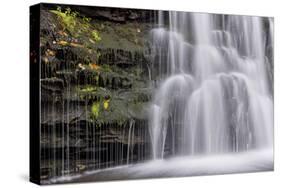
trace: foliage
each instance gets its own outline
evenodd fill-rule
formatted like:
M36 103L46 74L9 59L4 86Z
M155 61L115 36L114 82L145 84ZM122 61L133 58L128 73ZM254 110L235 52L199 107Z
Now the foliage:
M108 65L106 64L102 66L104 72L112 72L112 68Z
M99 35L97 30L93 30L91 34L93 39L96 41L100 41L101 39L101 37Z
M97 102L93 104L91 108L92 115L95 119L98 118L100 109L99 110L100 106L100 104L101 103Z
M77 38L83 37L85 36L89 38L90 38L92 43L95 43L101 40L101 38L97 30L92 27L91 22L91 18L85 17L86 16L81 16L77 11L73 11L69 8L65 8L67 9L64 11L60 8L62 7L58 7L57 10L51 10L51 12L57 15L61 21L62 23L63 29L67 31L73 36Z
M90 65L89 63L90 68L97 71L98 70L100 69L100 66L95 63L91 63Z
M91 19L82 15L76 11L72 11L69 7L63 10L60 6L55 10L50 10L50 12L54 13L57 17L61 25L62 29L58 33L61 38L56 43L63 46L69 46L79 48L86 53L80 53L85 57L84 60L86 64L99 62L98 61L100 54L97 52L95 44L101 41L100 33L94 26Z
M93 92L97 90L97 88L95 87L89 86L84 87L86 88L81 89L81 92Z
M109 107L109 105L110 99L106 99L105 101L104 99L103 106L106 111Z

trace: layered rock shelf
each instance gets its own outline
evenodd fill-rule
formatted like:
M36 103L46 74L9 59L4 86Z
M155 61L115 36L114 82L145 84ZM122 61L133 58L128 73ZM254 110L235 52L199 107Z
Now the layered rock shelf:
M139 12L121 12L113 17L109 15L107 10L99 11L90 19L86 17L87 8L77 10L64 7L51 6L42 10L40 39L41 55L41 139L41 177L43 181L64 175L71 175L89 170L93 170L145 161L151 157L150 138L148 130L148 103L152 97L152 88L149 81L149 71L150 64L149 47L146 39L151 25L146 18L147 14L139 14ZM94 36L86 36L82 34L94 32ZM79 24L84 30L74 27ZM71 27L74 23L72 30L65 26Z

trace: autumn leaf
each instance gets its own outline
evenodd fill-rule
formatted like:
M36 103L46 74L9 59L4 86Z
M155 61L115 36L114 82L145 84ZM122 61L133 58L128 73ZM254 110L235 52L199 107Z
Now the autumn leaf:
M47 49L45 53L47 56L55 56L55 51L48 49Z
M71 42L70 45L70 46L77 47L78 47L82 48L84 46L81 44Z
M99 70L100 68L100 66L94 63L92 63L89 65L91 69L95 70Z
M58 41L57 44L62 45L64 46L68 44L68 42L66 41Z
M59 34L63 36L66 36L67 38L68 34L64 31L61 30L57 32L59 33Z

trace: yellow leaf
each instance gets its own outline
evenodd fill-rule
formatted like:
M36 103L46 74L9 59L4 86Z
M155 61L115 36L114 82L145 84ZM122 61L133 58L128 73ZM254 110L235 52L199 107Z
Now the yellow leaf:
M46 63L49 63L49 61L47 57L43 57L43 61Z
M90 38L89 41L94 44L97 43L95 41Z
M94 117L97 118L99 114L99 107L100 107L99 103L94 103L92 106L91 110Z
M49 49L47 49L45 53L47 56L55 56L55 51L53 51Z
M104 101L103 105L105 110L107 110L108 109L110 100L108 99Z
M81 44L71 42L70 45L70 46L77 47L83 47L83 45Z
M57 42L59 45L63 45L64 46L68 44L68 42L66 41L59 41Z

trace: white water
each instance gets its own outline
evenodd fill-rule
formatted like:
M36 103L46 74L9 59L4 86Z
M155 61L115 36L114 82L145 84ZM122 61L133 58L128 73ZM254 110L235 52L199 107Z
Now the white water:
M54 178L49 181L43 182L45 184L55 183L74 182L96 181L119 180L127 179L146 178L169 177L191 176L202 175L227 174L232 173L243 173L255 171L255 172L264 171L268 171L273 169L273 155L272 150L261 150L259 151L244 152L233 154L227 154L203 156L176 157L165 160L152 160L141 164L125 165L101 170L89 171L82 174L71 176L66 176L58 178Z
M179 12L169 12L169 28L163 28L163 23L159 23L159 28L152 30L153 43L159 58L155 62L158 66L159 72L158 88L154 97L154 101L151 107L150 129L153 159L163 159L165 155L174 156L187 155L185 156L220 154L253 150L273 149L273 98L268 85L268 77L265 65L265 34L262 27L262 20L266 18L239 16L227 16L227 22L223 22L222 26L218 28L218 17L210 14L191 14ZM192 35L193 41L187 41L188 35ZM162 57L166 52L167 58ZM164 17L160 13L158 17Z

